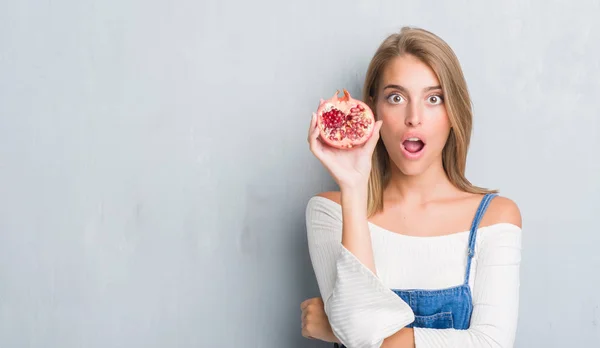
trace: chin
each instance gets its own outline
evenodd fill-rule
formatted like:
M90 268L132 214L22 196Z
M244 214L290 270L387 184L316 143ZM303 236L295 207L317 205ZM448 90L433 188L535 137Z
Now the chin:
M390 157L391 165L394 165L398 170L400 172L404 175L409 176L416 176L421 174L426 171L430 164L424 157L418 160L408 160L404 158L400 155L399 158L394 159Z
M422 163L404 163L397 167L403 175L408 176L417 176L424 173L426 170L427 166L426 166Z
M396 153L395 153L393 158L390 158L394 164L403 175L408 176L417 176L423 174L439 160L441 166L442 158L441 159L442 148L438 151L437 147L430 147L427 145L420 151L416 153L409 153L406 149L402 148Z

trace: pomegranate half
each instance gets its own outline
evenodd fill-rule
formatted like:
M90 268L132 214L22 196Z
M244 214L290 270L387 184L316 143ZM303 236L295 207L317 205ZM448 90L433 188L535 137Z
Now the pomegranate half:
M320 137L327 145L340 149L349 149L355 146L364 144L372 135L375 123L373 111L363 102L352 98L349 92L343 88L344 97L338 97L339 89L331 99L321 101L317 111L317 123L320 133Z

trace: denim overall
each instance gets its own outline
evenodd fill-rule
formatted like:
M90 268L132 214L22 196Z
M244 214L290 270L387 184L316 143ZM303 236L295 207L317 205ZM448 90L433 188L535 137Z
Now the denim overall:
M391 289L411 307L415 316L415 320L405 327L413 328L452 329L465 330L469 328L472 311L473 308L471 290L469 286L469 278L472 258L474 254L477 230L480 222L490 202L497 194L486 194L480 203L472 223L469 236L467 265L463 284L453 287L443 289L429 290L421 290L417 289L405 290ZM346 347L335 343L334 348Z

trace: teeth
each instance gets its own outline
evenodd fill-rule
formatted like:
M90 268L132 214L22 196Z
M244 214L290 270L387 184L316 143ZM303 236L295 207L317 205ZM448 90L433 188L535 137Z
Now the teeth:
M420 141L420 139L415 137L411 137L413 138L408 138L407 141Z

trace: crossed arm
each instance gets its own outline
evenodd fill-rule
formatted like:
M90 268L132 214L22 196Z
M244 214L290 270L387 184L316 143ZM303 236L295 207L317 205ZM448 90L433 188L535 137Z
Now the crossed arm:
M419 328L411 329L404 327L415 319L411 308L381 282L372 265L372 254L363 261L361 257L369 256L368 252L353 252L353 244L344 244L342 236L343 223L347 223L339 213L321 200L312 199L307 207L307 224L310 255L323 301L323 309L334 337L348 347L389 348L415 347L419 348L456 347L513 347L517 321L521 235L520 230L520 214L517 220L504 216L502 228L487 238L479 253L478 264L476 271L473 297L474 307L470 328L466 330L447 329L443 330Z

